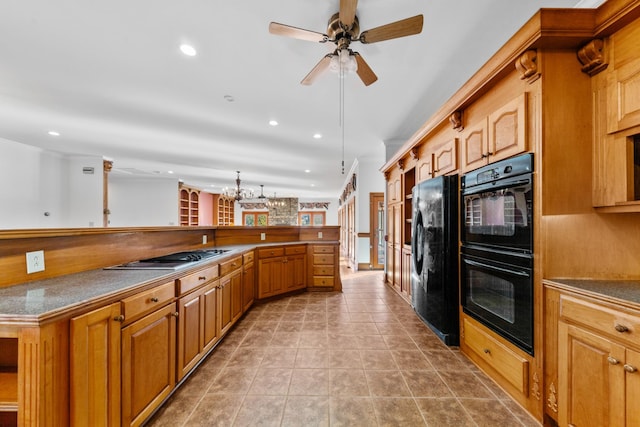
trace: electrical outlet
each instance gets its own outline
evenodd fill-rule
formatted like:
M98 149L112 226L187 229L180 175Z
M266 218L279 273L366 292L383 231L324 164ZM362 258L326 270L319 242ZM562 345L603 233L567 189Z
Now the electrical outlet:
M202 238L202 243L203 245L207 244L207 235L203 235Z
M318 238L321 239L323 238L323 232L319 231L318 234Z
M26 254L27 274L38 272L46 270L45 269L44 250L28 252Z
M261 240L266 240L266 233L260 233L260 236Z

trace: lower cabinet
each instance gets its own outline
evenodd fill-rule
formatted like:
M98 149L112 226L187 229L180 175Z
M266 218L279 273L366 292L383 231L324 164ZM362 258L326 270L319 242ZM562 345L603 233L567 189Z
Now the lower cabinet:
M265 298L296 290L303 289L306 287L306 246L302 245L294 245L296 246L275 247L258 250L258 298Z
M119 320L121 303L117 302L72 319L70 323L70 337L72 350L70 354L70 426L119 426L121 417L120 396L121 326Z
M219 293L219 315L218 315L221 333L222 337L240 317L243 313L242 294L242 270L239 268L220 278Z
M121 375L122 381L122 426L137 426L142 424L145 420L162 402L170 394L176 383L176 366L175 362L176 346L176 321L177 317L176 304L172 303L151 313L123 328L121 337L122 355Z
M338 250L337 245L313 245L309 247L311 251L310 260L310 275L311 279L308 285L309 288L334 288L337 273L336 268L336 258Z
M178 300L178 315L177 380L179 381L195 366L220 337L220 329L218 319L218 305L219 281L216 280L196 291L183 297Z
M598 305L595 301L562 294L559 299L558 346L558 421L561 426L640 426L640 337L638 333L640 325L640 311L622 311L617 307Z
M243 263L242 286L242 296L243 312L245 312L253 305L256 294L255 272L254 257L254 252L252 251L243 255Z

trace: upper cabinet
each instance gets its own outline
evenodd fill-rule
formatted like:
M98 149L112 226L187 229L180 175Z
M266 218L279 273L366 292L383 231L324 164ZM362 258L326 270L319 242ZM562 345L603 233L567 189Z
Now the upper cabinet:
M181 185L179 189L179 218L181 226L195 226L199 225L199 190L198 190Z
M637 47L640 42L640 19L602 41L597 39L598 46L602 51L603 58L608 58L608 65L605 70L593 76L592 80L594 129L593 158L593 205L603 211L618 212L640 212L640 61L637 57Z
M461 139L461 171L466 172L488 164L514 155L526 151L527 147L526 140L526 91L516 98L494 111L485 118L473 124L464 130Z

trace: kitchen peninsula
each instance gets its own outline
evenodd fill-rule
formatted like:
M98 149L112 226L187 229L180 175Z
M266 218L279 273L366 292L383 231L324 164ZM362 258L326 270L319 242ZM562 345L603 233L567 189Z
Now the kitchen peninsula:
M293 292L312 291L340 291L338 240L339 227L288 227L185 227L41 230L16 230L0 232L0 337L0 425L41 426L78 425L141 425L197 366L255 301ZM172 269L104 269L112 266L184 251L210 251L214 248L227 250L221 254ZM26 275L25 252L44 250L44 271Z

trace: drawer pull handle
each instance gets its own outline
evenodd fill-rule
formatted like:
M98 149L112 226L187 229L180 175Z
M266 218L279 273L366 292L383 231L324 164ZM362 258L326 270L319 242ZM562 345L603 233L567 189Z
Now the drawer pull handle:
M156 303L160 300L156 297L151 297L150 300L152 302Z
M634 373L638 370L637 369L635 366L627 364L625 364L624 367L623 367L626 372L630 373Z
M206 276L199 276L198 279L199 280L203 281L206 280Z
M615 327L616 331L620 332L621 333L628 332L629 330L629 328L625 326L620 324L616 324Z
M114 317L114 321L117 321L123 323L125 319L124 315L119 315Z
M610 355L607 359L608 363L612 365L617 365L619 362L619 360L611 356Z
M490 349L486 348L482 350L484 351L483 352L486 354L490 355L491 353Z

